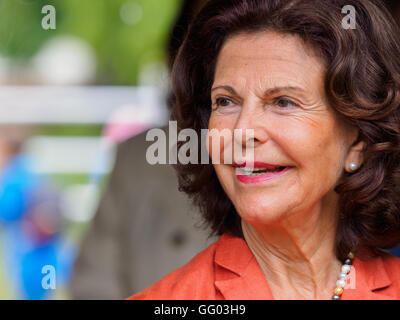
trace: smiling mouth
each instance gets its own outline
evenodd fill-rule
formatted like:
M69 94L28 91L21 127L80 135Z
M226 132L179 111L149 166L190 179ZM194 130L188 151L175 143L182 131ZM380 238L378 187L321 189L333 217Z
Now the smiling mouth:
M268 167L258 164L255 166L247 166L243 165L239 166L235 166L235 173L236 177L241 183L248 184L254 184L263 183L269 181L274 181L278 178L285 175L289 171L295 167L289 166L285 166L267 165Z
M255 176L260 176L269 173L277 173L291 167L283 166L278 166L274 168L258 167L236 167L237 171L238 174L242 174L242 175L254 177Z

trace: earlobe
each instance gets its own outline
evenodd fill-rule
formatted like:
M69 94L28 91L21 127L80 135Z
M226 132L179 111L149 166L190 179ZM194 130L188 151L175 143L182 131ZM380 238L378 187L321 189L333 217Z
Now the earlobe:
M365 146L365 142L363 141L359 141L358 143L351 147L349 151L348 160L346 163L346 170L349 172L354 172L358 170L361 166L363 162L363 151Z

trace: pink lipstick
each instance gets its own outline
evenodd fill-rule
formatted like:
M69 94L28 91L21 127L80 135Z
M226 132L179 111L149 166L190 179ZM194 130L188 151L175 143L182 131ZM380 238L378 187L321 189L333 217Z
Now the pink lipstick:
M279 165L274 165L266 163L260 162L254 162L254 164L246 163L238 165L239 164L234 164L236 176L239 181L246 184L258 183L274 179L284 174L292 169L294 167Z

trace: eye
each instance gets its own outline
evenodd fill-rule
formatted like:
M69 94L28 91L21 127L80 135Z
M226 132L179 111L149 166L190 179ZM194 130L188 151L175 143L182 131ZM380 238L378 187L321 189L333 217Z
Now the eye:
M233 101L229 99L224 97L220 97L215 100L215 105L225 107L223 106L227 106Z
M288 98L284 97L278 97L274 99L274 104L283 109L286 109L294 107L298 107L299 105L295 102Z

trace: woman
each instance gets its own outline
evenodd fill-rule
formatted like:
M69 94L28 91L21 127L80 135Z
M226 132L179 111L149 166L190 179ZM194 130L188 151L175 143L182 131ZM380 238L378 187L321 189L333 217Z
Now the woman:
M205 220L221 238L183 266L144 291L130 298L139 299L400 299L400 259L381 250L393 247L400 242L400 67L400 32L388 12L379 1L345 0L320 0L317 7L314 0L211 0L196 17L174 64L173 84L176 101L173 114L180 129L193 128L200 134L202 128L222 130L254 129L254 137L250 140L234 135L234 142L254 152L254 166L237 162L208 165L177 165L181 187L201 207ZM354 18L342 13L342 8L350 4L355 10L355 28L344 28L342 22ZM208 149L216 142L211 140ZM224 154L224 144L219 153Z

